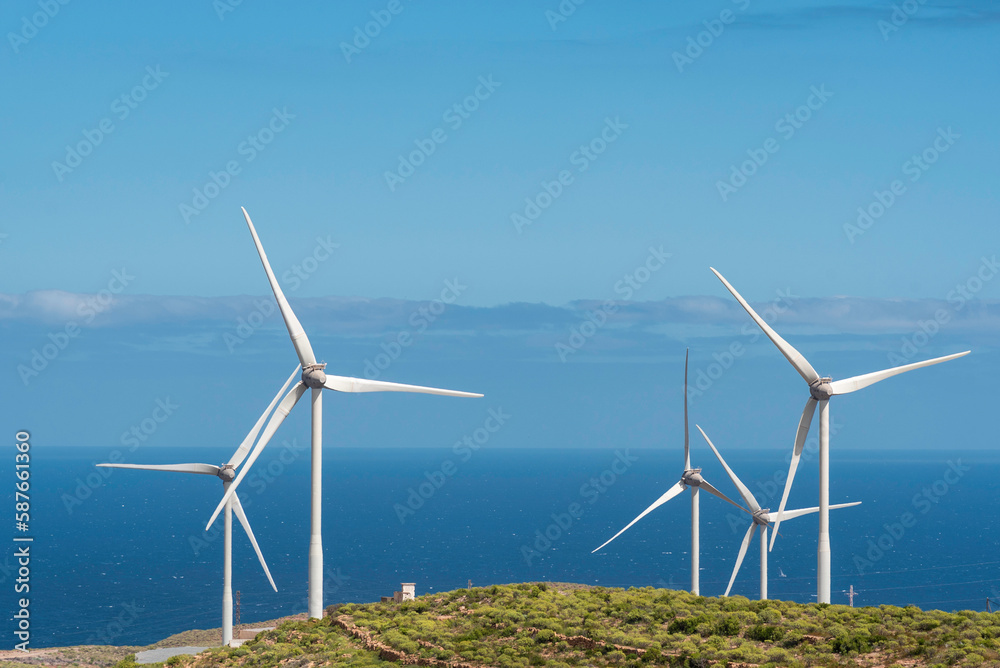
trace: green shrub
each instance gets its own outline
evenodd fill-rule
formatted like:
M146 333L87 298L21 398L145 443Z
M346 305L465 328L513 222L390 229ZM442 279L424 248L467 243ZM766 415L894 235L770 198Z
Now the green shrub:
M785 647L790 648L799 645L804 639L802 634L794 631L785 634L781 644Z
M135 668L136 664L136 658L135 654L130 654L117 663L115 664L114 668Z
M733 615L726 615L719 619L714 628L715 635L728 636L734 636L739 634L742 629L742 626L739 620Z
M785 630L777 626L758 624L748 629L745 635L746 639L754 640L760 642L771 642L781 640L785 633Z
M668 633L681 633L685 635L691 635L697 632L698 625L709 622L708 618L702 615L688 617L675 619L668 625Z
M872 648L871 639L867 634L853 633L842 633L834 637L831 643L831 650L839 654L846 654L850 652L856 652L861 654L870 652Z

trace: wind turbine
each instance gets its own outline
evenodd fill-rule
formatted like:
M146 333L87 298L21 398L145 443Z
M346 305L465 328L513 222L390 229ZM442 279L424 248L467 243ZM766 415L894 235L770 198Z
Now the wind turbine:
M708 492L746 512L747 510L730 499L706 481L701 475L701 469L692 469L690 458L687 393L688 361L689 350L685 353L684 405L684 470L679 481L614 536L591 552L597 552L610 543L652 511L682 493L685 489L690 488L691 494L691 539L692 543L691 556L691 591L698 596L700 587L699 578L700 574L699 497L699 489L703 488Z
M818 558L817 575L817 603L830 603L829 478L829 401L831 397L856 391L885 379L911 370L936 364L967 355L968 351L835 381L829 377L821 377L801 353L789 344L768 325L717 270L710 268L751 317L808 384L810 393L798 426L789 471L775 522L775 530L770 543L772 549L774 543L801 454L817 405L819 406L819 465L820 469Z
M742 563L753 535L759 526L761 531L760 542L760 599L765 601L768 597L767 589L768 583L767 558L768 549L767 542L768 527L773 519L768 509L762 508L745 484L738 478L725 461L715 446L701 427L696 425L703 436L727 472L743 499L752 511L752 522L744 538L727 588L723 596L728 596ZM804 515L815 513L819 511L818 507L786 511L782 514L784 519L791 519ZM830 510L860 505L861 501L830 506Z
M301 378L282 400L264 430L245 465L227 490L206 527L210 527L232 496L250 468L282 422L307 389L311 389L311 530L309 553L309 617L323 618L323 561L321 532L322 472L322 390L327 389L342 392L358 393L369 392L410 392L462 397L483 397L481 394L325 374L326 363L318 363L306 333L290 307L274 275L256 231L246 209L241 208L302 369Z
M229 488L235 477L234 469L242 463L268 415L272 412L279 399L298 372L297 367L227 463L220 466L208 464L191 463L167 465L148 465L107 463L97 464L98 467L165 471L218 476L222 481L225 489ZM276 587L246 516L238 496L234 493L230 497L225 506L223 601L222 639L223 645L230 645L233 639L232 558L232 515L234 511L242 525L256 553L262 567L273 589L277 591Z

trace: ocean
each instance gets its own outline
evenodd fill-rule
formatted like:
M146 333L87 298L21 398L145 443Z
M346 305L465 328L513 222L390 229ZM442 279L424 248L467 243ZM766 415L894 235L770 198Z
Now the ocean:
M657 509L596 555L591 553L676 482L682 470L681 449L490 449L488 444L478 449L370 449L329 447L324 450L325 603L366 602L394 593L402 582L415 582L418 595L463 587L525 581L560 581L606 586L689 588L690 496L686 493ZM202 531L223 490L220 480L209 476L94 468L114 455L115 449L35 446L32 450L31 525L28 534L31 542L30 594L16 594L17 561L12 540L0 565L0 586L12 615L21 597L30 597L31 647L83 644L147 644L183 630L221 626L222 546L221 520L211 532ZM831 453L831 503L863 501L860 507L831 511L833 602L847 604L846 591L853 585L858 606L913 604L923 608L986 610L987 598L1000 600L1000 521L996 501L1000 454L990 451L861 451L836 448ZM233 589L239 591L244 624L306 610L309 480L309 447L289 441L270 445L240 489L241 499L279 590L273 593L239 524L234 520ZM785 521L769 560L769 598L815 601L817 515ZM723 594L749 519L709 494L701 493L701 594ZM730 465L765 507L778 508L788 451L732 449L717 443ZM231 449L146 448L120 456L130 463L224 462ZM788 508L816 506L818 466L807 453L796 478ZM706 479L736 501L740 496L711 452L700 442L694 446L693 465L703 466ZM755 537L731 593L756 599L759 589L759 551ZM14 505L13 452L6 459L9 504ZM17 642L11 620L9 647Z

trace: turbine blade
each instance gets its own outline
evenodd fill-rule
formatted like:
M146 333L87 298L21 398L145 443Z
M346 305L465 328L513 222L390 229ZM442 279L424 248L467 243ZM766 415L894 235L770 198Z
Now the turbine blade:
M812 508L784 511L783 516L783 520L791 519L805 515L819 512L819 507L810 507ZM855 502L839 504L829 506L830 510L838 509L860 505L863 502Z
M797 429L790 466L774 526L768 551L773 550L773 546L778 534L778 529L783 518L782 513L784 512L792 484L818 401L810 396L806 404Z
M482 397L482 394L443 389L373 380L327 375L325 387L331 390L350 393L381 392L396 392L419 393L461 397Z
M208 464L191 463L167 465L147 465L131 464L104 463L95 465L98 467L166 471L211 475L218 475L220 471L220 467Z
M741 566L750 543L756 530L757 526L756 521L750 525L744 538L727 588L723 596L727 598Z
M684 433L685 471L691 470L690 459L689 434L688 411L688 401L687 397L688 385L688 365L689 349L687 349L685 356L684 391Z
M308 339L299 321L288 303L272 270L256 231L245 208L241 207L266 274L300 362L304 366L316 363L316 359Z
M593 553L598 551L614 540L653 510L680 494L684 490L685 486L678 482L621 530L610 539L591 552Z
M264 430L245 465L241 468L240 472L227 489L223 497L206 526L206 531L209 529L239 485L275 432L293 407L305 392L308 387L300 380L281 401Z
M698 487L731 504L742 511L752 515L751 511L735 502L722 493L720 491L703 479L701 483L699 483Z
M715 454L725 469L731 480L748 506L755 512L760 510L760 506L750 491L740 479L735 474L724 460L719 452L701 427L696 424L696 426Z
M715 274L779 350L809 384L821 378L804 356L773 330L750 306L728 281L718 272L718 271L710 267L711 271Z
M238 496L234 493L232 498L233 502L232 506L233 510L243 527L256 553L260 563L274 591L277 592L277 588L274 582L250 525Z
M835 381L831 383L832 394L837 395L850 393L858 390L893 376L912 370L948 361L967 355L969 351L959 353L915 363Z
M300 367L296 366L286 382L274 397L266 409L261 415L254 426L228 462L231 467L237 467L243 462L266 419L286 390L288 386L294 378L300 371Z

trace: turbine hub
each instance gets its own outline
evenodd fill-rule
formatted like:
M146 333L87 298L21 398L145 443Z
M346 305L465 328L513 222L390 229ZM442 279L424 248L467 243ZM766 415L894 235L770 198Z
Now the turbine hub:
M235 471L233 466L227 464L221 466L218 475L224 482L232 482L236 476Z
M769 509L765 508L757 511L753 513L753 520L756 524L767 527L770 524Z
M318 363L304 366L301 379L305 385L313 389L322 389L325 385L326 379L326 375L324 371L326 363Z
M703 479L700 473L702 469L692 469L686 470L682 476L681 482L686 485L694 487L699 487Z
M833 395L831 384L832 378L828 377L823 377L810 384L810 393L813 398L819 401L822 400L829 400Z

